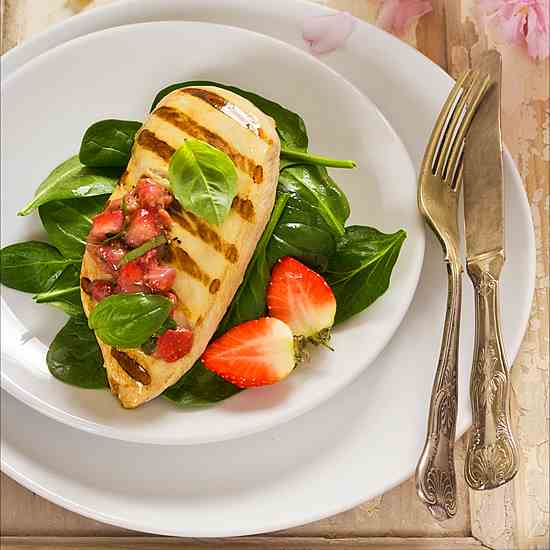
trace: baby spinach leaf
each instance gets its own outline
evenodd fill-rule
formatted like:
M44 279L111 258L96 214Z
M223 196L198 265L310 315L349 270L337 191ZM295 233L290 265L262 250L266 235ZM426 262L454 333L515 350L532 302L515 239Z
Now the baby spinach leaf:
M193 86L216 86L233 92L249 100L263 112L275 120L277 131L283 144L294 149L306 151L308 144L308 137L303 119L297 114L270 100L251 92L240 89L236 87L205 80L197 80L174 84L165 88L158 93L153 102L152 111L162 99L171 92L184 87Z
M50 240L65 257L79 259L83 258L87 236L91 228L93 217L104 209L108 196L102 195L100 196L49 202L39 207L39 215Z
M110 119L97 122L90 126L86 131L82 140L79 155L79 160L83 164L90 167L118 167L125 168L130 158L135 135L142 125L141 122Z
M97 304L89 318L89 327L95 330L97 337L109 345L124 348L136 348L145 343L154 333L158 331L167 318L172 305L169 299L158 295L148 295L140 293L133 294L117 294L106 298Z
M336 236L344 235L344 225L350 213L349 204L345 195L328 174L325 168L311 165L297 165L282 169L279 178L279 191L287 193L291 193L304 204L310 204L322 218L328 230Z
M103 359L100 349L93 331L88 328L87 320L83 317L72 317L56 336L50 345L46 358L47 365L52 375L56 378L64 382L81 388L96 389L108 387L106 372L103 366Z
M315 155L307 152L290 148L282 144L281 151L281 169L288 166L298 164L310 164L320 166L351 169L351 168L355 168L356 164L353 160L344 160L336 159L324 156Z
M337 301L336 324L344 321L365 309L384 293L388 288L392 271L407 233L403 229L391 234L385 234L371 227L359 226L348 226L345 235L338 240L335 254L330 260L328 270L325 275L334 292Z
M226 381L213 372L205 368L201 361L197 361L193 367L175 384L166 390L163 395L166 398L182 408L191 407L203 406L224 400L243 390Z
M6 286L23 292L38 293L47 291L67 266L81 262L64 258L57 249L47 243L35 241L30 241L11 245L0 250L0 283Z
M80 291L80 266L70 265L62 273L49 290L35 295L34 300L38 303L46 303L52 306L59 308L70 316L82 316L84 313L82 306Z
M229 211L236 192L237 172L232 160L223 152L205 142L195 139L187 139L177 150L172 157L169 166L169 181L174 195L183 208L196 214L212 224L221 224Z
M50 201L93 196L111 194L122 171L116 169L96 168L85 167L79 160L77 156L73 156L53 170L37 189L34 197L17 215L27 215L36 208Z

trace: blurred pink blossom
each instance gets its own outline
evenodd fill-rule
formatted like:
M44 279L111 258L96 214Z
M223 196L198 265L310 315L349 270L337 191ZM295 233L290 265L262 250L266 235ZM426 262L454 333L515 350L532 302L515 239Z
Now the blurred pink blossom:
M413 21L432 11L432 5L430 0L382 0L376 23L382 28L397 35L402 35Z
M303 23L303 37L309 46L310 52L316 55L330 52L338 48L343 46L352 32L355 24L355 18L350 13L344 12L340 12L333 15L319 16L310 17Z
M495 22L501 30L505 40L510 43L527 46L528 54L535 59L543 59L549 56L550 30L550 6L548 0L478 0L479 5L485 14L487 19Z

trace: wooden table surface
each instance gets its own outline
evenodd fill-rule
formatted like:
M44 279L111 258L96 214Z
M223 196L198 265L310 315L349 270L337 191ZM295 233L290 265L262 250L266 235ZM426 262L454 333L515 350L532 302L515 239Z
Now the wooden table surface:
M528 330L511 372L515 430L521 446L522 466L513 482L502 488L487 493L476 493L466 489L462 475L458 480L458 512L455 518L443 523L436 521L417 500L413 478L384 494L348 512L311 524L262 537L208 541L139 537L135 533L87 519L65 510L29 492L3 474L1 480L1 517L2 547L8 549L30 545L36 548L123 548L149 549L166 547L190 548L227 548L309 549L330 547L344 550L355 548L454 548L549 549L550 545L548 398L549 338L549 260L550 88L550 61L532 61L521 48L501 43L492 29L486 28L476 8L476 0L433 0L434 10L408 31L404 39L453 75L460 73L488 48L496 47L503 55L503 129L504 139L518 166L528 195L535 228L538 263L535 295ZM115 0L2 0L2 52L79 11ZM370 21L375 19L378 3L374 0L317 0L324 4L353 13L357 17ZM464 444L462 439L457 446L457 472L463 468Z

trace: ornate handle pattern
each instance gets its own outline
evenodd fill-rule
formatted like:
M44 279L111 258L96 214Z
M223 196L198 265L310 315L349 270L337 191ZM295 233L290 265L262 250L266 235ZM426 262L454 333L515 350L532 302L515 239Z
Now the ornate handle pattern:
M472 489L483 490L496 488L513 478L517 472L519 463L519 455L510 424L510 388L500 329L499 308L499 276L504 260L502 252L479 257L468 263L468 272L475 288L475 311L476 327L475 344L470 384L470 392L473 419L472 430L467 450L465 465L465 477L468 484Z
M456 515L456 479L454 465L454 450L457 410L457 383L458 349L461 303L462 268L459 262L447 260L448 288L447 308L439 359L431 396L426 441L416 471L416 486L419 497L426 504L433 515L440 521Z

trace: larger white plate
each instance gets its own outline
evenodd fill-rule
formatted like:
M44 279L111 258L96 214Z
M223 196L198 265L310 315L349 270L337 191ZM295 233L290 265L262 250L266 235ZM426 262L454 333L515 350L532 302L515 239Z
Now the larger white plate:
M44 234L37 215L22 218L15 215L52 167L75 153L85 129L95 121L111 117L143 121L157 92L168 84L201 78L226 83L273 98L303 115L309 130L311 149L340 158L357 158L357 169L332 171L353 205L349 223L373 226L390 233L404 227L408 234L392 276L391 289L369 309L335 331L333 343L336 352L317 352L305 368L298 369L281 384L244 392L214 407L183 410L160 398L134 411L124 410L109 392L83 390L62 384L49 375L45 359L49 343L66 320L53 309L32 303L31 296L2 288L2 385L7 391L54 418L94 433L136 442L172 444L193 444L234 438L272 427L314 407L355 378L381 351L405 315L418 282L424 251L424 228L416 207L416 173L404 146L374 105L338 74L309 55L277 40L246 30L205 22L147 22L105 30L75 39L36 58L7 78L2 87L2 182L22 182L2 189L2 245L37 238ZM193 50L200 43L200 53Z
M137 445L92 436L47 419L4 393L2 407L2 470L35 492L81 514L124 527L158 533L188 536L223 536L263 532L301 524L345 510L389 489L411 474L421 449L425 430L427 404L441 332L446 289L439 245L429 236L420 286L403 323L386 349L358 379L320 407L278 428L234 441L188 447ZM417 163L441 103L453 83L441 70L408 47L367 24L358 24L346 48L323 59L369 95L394 125ZM327 13L326 9L308 3L280 0L276 3L233 0L221 3L216 0L157 0L148 4L141 1L117 4L71 20L8 55L3 67L11 71L28 59L69 38L112 25L148 20L186 18L226 23L256 29L299 46L301 23L306 16ZM516 355L527 321L534 283L534 239L528 204L517 171L506 155L505 172L507 199L507 262L503 276L503 327L509 359ZM471 421L468 405L468 374L473 338L472 292L465 281L459 390L459 434L464 431Z

